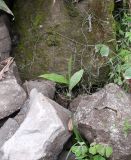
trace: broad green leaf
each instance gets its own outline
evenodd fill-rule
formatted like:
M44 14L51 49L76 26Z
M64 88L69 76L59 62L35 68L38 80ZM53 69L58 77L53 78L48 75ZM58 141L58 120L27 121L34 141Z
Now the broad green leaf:
M97 144L96 147L97 154L98 153L102 156L106 155L105 154L105 146L102 145L102 144Z
M94 46L96 47L95 48L96 52L99 52L100 53L102 57L107 57L108 56L110 51L108 46L107 46L103 44L98 44Z
M105 158L100 155L95 155L93 158L93 160L107 160Z
M12 12L8 7L4 1L2 0L0 0L0 10L2 10L14 16Z
M44 74L40 76L39 77L49 80L50 80L57 83L68 84L68 80L63 76L55 73L50 73L52 74Z
M106 157L108 158L112 155L113 151L112 147L108 146L106 148Z
M95 155L97 152L96 148L97 147L93 146L89 148L89 152L90 154Z
M126 70L124 74L124 78L128 80L129 79L131 79L131 67L130 67L127 69Z
M82 68L81 70L75 73L74 74L71 78L69 82L69 90L71 91L80 81L83 75L84 71Z

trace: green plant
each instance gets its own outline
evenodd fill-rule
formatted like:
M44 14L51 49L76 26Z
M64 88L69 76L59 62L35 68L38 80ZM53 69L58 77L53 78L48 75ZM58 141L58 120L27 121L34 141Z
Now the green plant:
M72 56L69 60L68 65L68 75L66 77L62 75L56 74L57 73L44 74L40 76L39 77L49 80L50 80L57 83L62 84L64 84L68 86L68 91L67 96L71 97L73 88L79 83L83 75L84 71L83 69L80 70L76 72L72 75Z
M0 10L2 10L14 16L12 12L8 7L4 1L2 0L0 0Z
M72 146L69 153L70 154L71 151L75 156L76 160L105 160L111 156L113 152L112 147L109 146L104 144L91 143L90 145L87 145L85 141L82 138L76 127L75 125L73 130L76 138L76 140L77 142ZM68 160L68 155L66 159L67 160Z
M98 44L96 45L95 46L95 51L99 53L101 53L99 54L103 57L107 57L109 55L110 51L109 47L106 45L102 44Z
M107 59L107 63L104 65L108 65L110 68L109 78L109 82L113 82L127 89L127 80L128 82L131 78L131 51L130 47L131 41L131 28L129 24L130 22L131 24L131 15L129 14L124 14L124 16L122 20L121 21L121 25L119 25L118 30L118 38L116 50L115 52L111 51L111 49L106 45L102 44L99 44L95 45L96 54L97 53L99 53L102 57L106 57ZM111 52L112 52L112 55L110 57L109 54Z
M127 136L129 132L130 130L131 132L131 124L130 124L128 119L127 118L124 122L124 125L123 130L126 137L127 137Z

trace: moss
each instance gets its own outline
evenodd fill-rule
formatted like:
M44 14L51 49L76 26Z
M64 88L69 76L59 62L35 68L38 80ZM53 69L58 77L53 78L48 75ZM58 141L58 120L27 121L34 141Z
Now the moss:
M56 32L56 31L58 27L58 25L51 27L48 28L46 32L47 34L46 42L48 46L59 46L60 44L60 37Z
M33 21L33 26L37 26L36 27L40 25L41 24L43 24L41 23L45 20L43 20L44 18L43 14L38 13L40 14L36 15Z
M60 44L60 40L56 34L51 34L53 35L48 35L47 40L46 41L48 46L59 46Z
M74 17L75 17L79 16L79 12L72 2L65 2L65 4L67 11L69 15L69 16Z

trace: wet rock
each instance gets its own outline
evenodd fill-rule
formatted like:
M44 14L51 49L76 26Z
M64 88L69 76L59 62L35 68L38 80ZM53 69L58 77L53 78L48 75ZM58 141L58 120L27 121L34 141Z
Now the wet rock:
M11 51L11 39L9 33L8 27L7 27L6 23L8 20L6 16L5 15L1 15L3 16L0 16L0 60L2 60L9 57L9 55Z
M26 94L22 87L19 84L20 80L17 73L16 72L17 68L14 62L10 67L9 71L6 74L4 79L0 81L0 119L1 119L8 116L21 108L21 107L25 101L26 99ZM18 79L18 80L16 79L17 77Z
M114 0L83 0L78 3L72 4L71 1L57 0L53 3L55 1L51 0L37 1L27 0L25 4L24 1L17 1L15 5L16 14L16 29L20 34L20 38L21 38L19 46L15 50L15 55L17 63L19 67L22 78L25 79L33 78L43 73L49 72L53 72L66 75L67 73L67 64L72 54L73 60L73 71L79 70L80 68L84 68L87 74L86 79L94 83L103 81L107 80L109 69L103 65L106 60L105 58L101 58L100 54L95 54L95 44L102 43L107 44L113 49L115 43L115 23L112 14L113 9L114 11ZM111 42L112 38L114 41ZM26 16L23 14L25 12Z
M105 143L112 146L113 148L113 155L111 159L114 160L127 160L131 159L131 136L130 132L127 133L129 133L127 137L125 136L124 129L124 125L125 121L129 119L130 122L131 118L130 120L131 110L131 100L130 96L125 93L121 88L114 84L107 84L104 89L100 90L100 91L88 96L81 101L79 105L75 114L74 118L81 132L89 142L91 142L96 141L97 143L102 142L100 143Z
M4 143L10 138L12 137L12 136L18 128L19 127L18 123L14 120L15 119L9 118L2 127L1 129L0 127L0 149Z
M68 130L67 125L68 121L70 117L70 112L59 105L53 101L44 96L40 93L38 93L36 89L33 89L30 95L29 110L27 115L20 127L12 137L2 146L1 151L1 155L0 159L3 160L36 160L40 159L47 160L56 160L58 155L61 151L65 142L66 142L71 135Z
M33 81L29 80L31 81L26 81L24 84L24 88L26 89L28 94L29 94L32 89L35 88L44 95L50 98L51 99L55 98L54 97L55 91L56 90L55 87L55 83L54 83L50 81L40 80L35 80Z

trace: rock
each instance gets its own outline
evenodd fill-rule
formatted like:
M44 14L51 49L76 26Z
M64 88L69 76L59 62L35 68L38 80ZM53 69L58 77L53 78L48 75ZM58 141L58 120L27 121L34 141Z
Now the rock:
M0 127L0 149L4 143L10 138L12 137L12 136L18 128L19 127L18 123L14 120L15 119L9 118L2 127L1 129Z
M0 16L0 61L4 59L9 57L11 50L11 40L8 28L6 24L7 18L5 15L1 15L3 16Z
M55 89L56 91L55 87L55 83L54 83L50 81L40 80L35 80L33 81L29 80L31 81L26 81L24 84L24 88L26 88L28 95L32 89L35 88L39 91L37 92L40 92L44 95L50 98L50 99L54 99Z
M6 77L2 80L0 82L0 119L1 119L8 116L21 108L21 107L25 101L26 99L26 94L22 87L19 84L19 80L18 78L18 82L15 76L16 75L18 76L16 72L15 72L17 67L16 67L15 63L13 63L10 68L6 75Z
M75 156L72 154L70 153L69 155L69 151L63 151L60 155L58 159L59 160L66 160L67 156L68 158L68 160L75 160Z
M85 98L88 96L86 95L77 95L79 96L75 98L70 104L68 109L72 112L75 113L77 109L77 107L78 107L80 102Z
M29 109L28 113L25 119L18 130L16 132L2 147L0 151L1 151L1 155L0 159L3 160L39 160L37 159L46 160L56 160L58 155L61 151L65 143L71 135L68 130L67 125L68 121L70 117L70 112L59 105L53 101L44 96L40 93L39 94L35 88L31 92L30 96Z
M121 88L114 84L107 84L104 89L100 90L100 91L88 96L81 101L74 116L74 119L78 125L79 129L84 136L90 143L94 141L98 143L104 143L112 146L113 148L113 155L111 159L112 160L130 160L131 158L131 136L130 131L127 137L125 136L124 131L124 125L125 121L129 119L130 122L131 112L131 100L130 96L125 93Z
M27 99L24 104L21 108L19 112L14 118L17 122L20 126L21 124L24 120L25 119L29 109L29 99Z
M100 81L100 83L107 79L109 71L107 66L106 68L104 63L107 59L103 58L95 53L95 44L102 43L106 44L110 46L112 50L115 43L115 24L112 14L112 12L114 9L114 0L83 0L76 4L66 3L62 0L57 0L53 4L54 0L43 0L45 1L37 0L39 1L26 0L26 4L24 1L17 1L15 4L15 9L17 12L15 17L16 23L16 29L20 34L21 42L15 50L15 55L16 59L21 75L23 79L35 78L40 75L47 72L53 72L65 75L67 74L67 64L72 54L73 60L73 72L80 69L80 68L84 68L87 75L86 77L87 81L91 81L93 83ZM114 41L111 42L112 38ZM25 12L26 16L23 14ZM100 68L100 71L97 69Z

